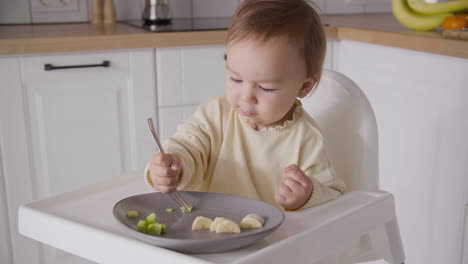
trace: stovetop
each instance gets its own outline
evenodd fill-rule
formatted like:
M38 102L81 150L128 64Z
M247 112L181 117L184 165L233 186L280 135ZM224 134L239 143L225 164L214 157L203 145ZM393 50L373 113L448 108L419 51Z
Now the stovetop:
M178 18L172 19L171 24L165 25L146 25L143 20L132 20L122 21L123 23L145 29L154 32L194 31L215 30L224 30L228 28L232 17L215 17L213 18Z

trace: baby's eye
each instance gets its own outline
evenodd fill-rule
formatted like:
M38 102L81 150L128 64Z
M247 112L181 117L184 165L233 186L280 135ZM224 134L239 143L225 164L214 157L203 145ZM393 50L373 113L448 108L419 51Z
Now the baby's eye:
M230 77L231 80L236 83L241 83L242 81L243 80L232 78L234 77Z
M273 92L277 89L271 89L265 88L261 86L259 86L260 89L265 92Z

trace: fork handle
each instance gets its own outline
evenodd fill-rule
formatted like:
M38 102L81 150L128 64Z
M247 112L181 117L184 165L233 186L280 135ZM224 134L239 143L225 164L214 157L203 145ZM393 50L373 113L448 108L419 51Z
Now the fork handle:
M163 148L161 144L155 128L154 126L154 122L153 122L152 118L148 118L147 121L151 132L159 148L160 152L165 153Z

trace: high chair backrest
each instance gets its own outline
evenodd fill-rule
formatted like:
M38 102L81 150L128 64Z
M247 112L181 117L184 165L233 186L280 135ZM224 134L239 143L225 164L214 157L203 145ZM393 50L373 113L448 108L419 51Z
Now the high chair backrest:
M372 108L367 98L358 86L351 80L342 74L329 70L324 70L319 84L311 95L301 100L305 110L315 120L323 134L327 148L327 152L335 167L336 173L347 184L347 191L360 190L377 190L379 182L378 165L378 139L376 121Z

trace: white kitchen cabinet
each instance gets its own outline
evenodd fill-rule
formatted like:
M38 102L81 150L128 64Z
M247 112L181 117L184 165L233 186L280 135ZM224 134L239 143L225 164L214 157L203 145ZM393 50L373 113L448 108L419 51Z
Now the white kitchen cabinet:
M464 59L350 41L338 41L335 48L336 69L353 79L364 91L375 111L379 133L380 177L382 189L389 191L395 195L397 213L408 263L438 264L443 263L461 263L465 208L468 180L466 165L468 158L468 120L466 116L468 105L465 100L468 96L468 60Z
M171 137L176 132L178 125L182 124L189 117L194 113L198 106L199 105L189 105L187 106L167 107L163 107L159 109L159 115L160 120L159 125L161 140L164 141Z
M176 131L177 125L183 122L197 107L201 103L212 97L221 96L225 94L224 90L225 78L225 45L213 45L209 46L202 46L162 48L156 50L156 69L158 108L158 125L162 140L169 138Z
M28 239L21 237L17 232L17 209L19 205L35 199L40 199L102 181L111 177L143 168L154 150L154 143L147 128L146 117L156 117L156 102L154 72L154 49L144 50L24 56L16 59L0 59L2 67L1 71L3 76L7 71L15 73L7 76L12 79L6 87L6 96L1 97L1 153L8 210L14 263L88 263L70 255L57 251L46 246L40 246ZM110 62L110 67L75 68L46 71L43 65L50 64L57 66L96 64L106 60Z

